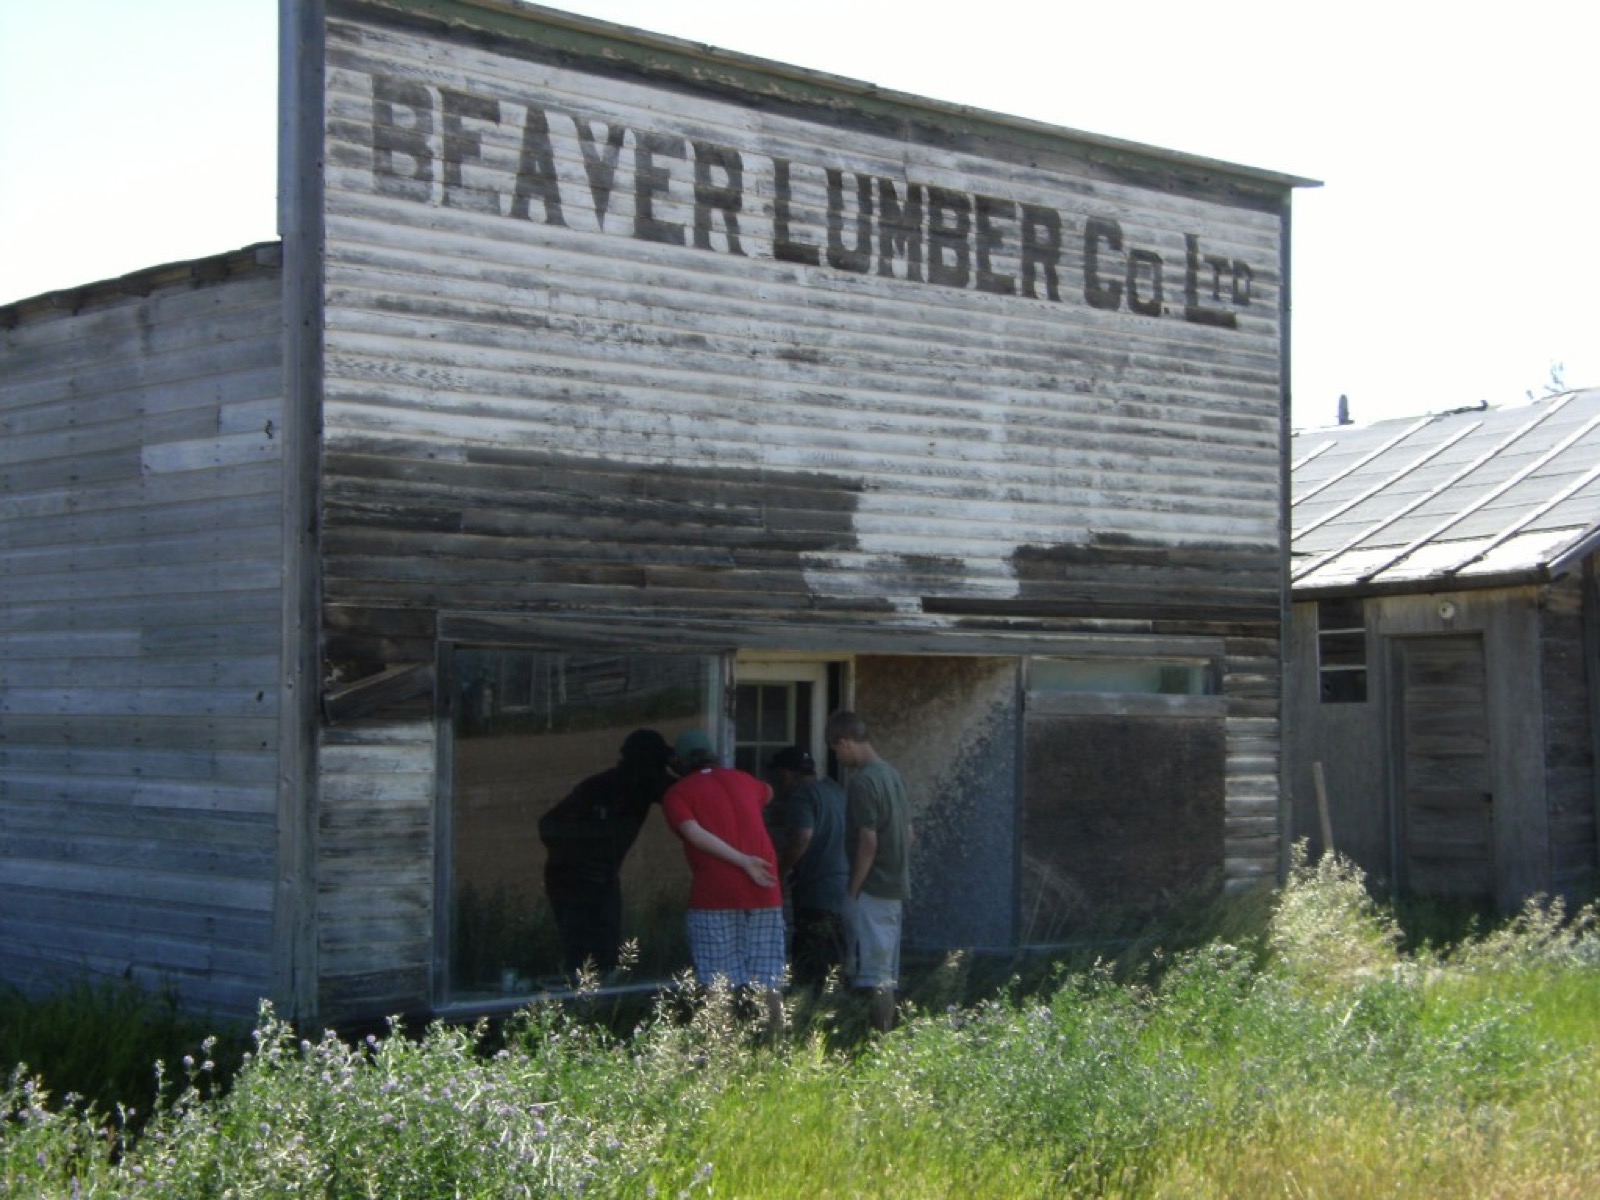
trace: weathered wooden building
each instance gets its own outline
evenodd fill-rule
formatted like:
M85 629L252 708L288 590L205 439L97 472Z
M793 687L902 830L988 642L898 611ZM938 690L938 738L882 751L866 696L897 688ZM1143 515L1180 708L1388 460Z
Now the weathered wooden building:
M984 113L501 0L290 0L285 5L281 242L0 308L4 600L0 600L0 974L34 987L79 971L139 973L219 1011L249 1011L259 995L326 1021L403 1010L470 1011L543 987L553 957L535 819L580 777L610 764L628 729L709 727L741 765L795 739L816 745L829 708L855 706L912 785L920 834L908 942L923 949L1050 942L1107 907L1153 908L1193 889L1274 879L1280 862L1281 664L1286 588L1288 222L1293 178ZM675 936L685 890L678 852L653 821L625 869L628 928L650 973L683 965Z
M1533 893L1583 895L1592 889L1599 863L1596 732L1600 727L1600 637L1597 633L1596 554L1600 547L1600 391L1591 388L1512 408L1463 410L1420 419L1302 432L1294 437L1292 687L1289 704L1294 830L1319 848L1326 841L1316 800L1319 764L1333 843L1388 890L1513 909Z

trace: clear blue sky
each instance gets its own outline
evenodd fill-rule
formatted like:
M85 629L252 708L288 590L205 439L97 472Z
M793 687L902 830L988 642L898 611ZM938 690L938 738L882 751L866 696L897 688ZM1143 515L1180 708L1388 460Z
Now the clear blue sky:
M918 94L1325 181L1324 188L1296 193L1293 234L1293 388L1297 426L1331 423L1341 391L1361 422L1542 394L1557 362L1568 385L1600 385L1600 92L1596 91L1600 4L1543 0L1492 6L1395 0L1296 5L1279 0L1148 0L1124 5L1008 0L818 0L796 5L738 0L576 0L557 7ZM275 238L276 0L0 0L0 302Z

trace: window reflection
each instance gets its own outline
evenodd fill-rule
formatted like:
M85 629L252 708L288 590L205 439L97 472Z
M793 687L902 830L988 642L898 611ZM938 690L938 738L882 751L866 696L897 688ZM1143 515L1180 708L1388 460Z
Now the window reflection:
M668 744L684 729L714 727L722 665L715 655L575 654L490 648L461 648L455 654L454 772L450 826L450 999L456 1001L567 986L574 945L587 947L602 970L613 965L608 942L634 940L640 952L634 978L664 978L689 961L682 927L688 880L681 849L648 799L645 812L631 811L617 790L637 794L642 771L623 763L623 745L642 746L639 730L654 730Z

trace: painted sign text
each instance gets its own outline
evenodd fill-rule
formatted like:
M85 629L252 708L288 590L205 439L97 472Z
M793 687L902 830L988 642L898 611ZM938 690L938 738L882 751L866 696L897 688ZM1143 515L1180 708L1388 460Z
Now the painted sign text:
M553 109L382 76L373 78L372 168L379 193L469 211L741 256L761 256L849 273L1061 303L1081 278L1081 299L1094 309L1180 319L1217 328L1236 329L1240 310L1253 304L1254 272L1246 260L1207 251L1198 233L1175 235L1133 235L1114 216L1064 213L1054 207L740 150L720 143L595 120Z

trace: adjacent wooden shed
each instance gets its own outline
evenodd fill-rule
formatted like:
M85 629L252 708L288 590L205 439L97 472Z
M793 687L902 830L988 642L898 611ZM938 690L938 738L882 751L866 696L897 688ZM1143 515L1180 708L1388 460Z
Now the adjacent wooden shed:
M1059 940L1112 907L1147 911L1199 889L1274 879L1280 862L1281 648L1286 606L1288 220L1293 178L952 106L502 0L290 0L285 5L281 242L0 308L4 598L0 603L0 975L29 986L128 969L221 1012L247 1012L262 995L300 1016L334 1020L402 1011L477 1012L553 984L537 818L581 777L610 764L630 728L711 728L731 761L757 768L778 744L819 742L828 709L852 705L911 782L919 828L909 946L1001 948ZM625 869L626 923L648 976L681 967L682 865L659 821L648 824Z
M1596 554L1600 547L1600 391L1591 388L1512 408L1463 410L1420 419L1302 432L1294 437L1292 689L1293 832L1323 845L1314 772L1322 770L1334 846L1357 861L1380 886L1403 893L1513 909L1534 893L1585 895L1593 890L1598 866L1596 734L1600 685L1600 638L1597 634Z

